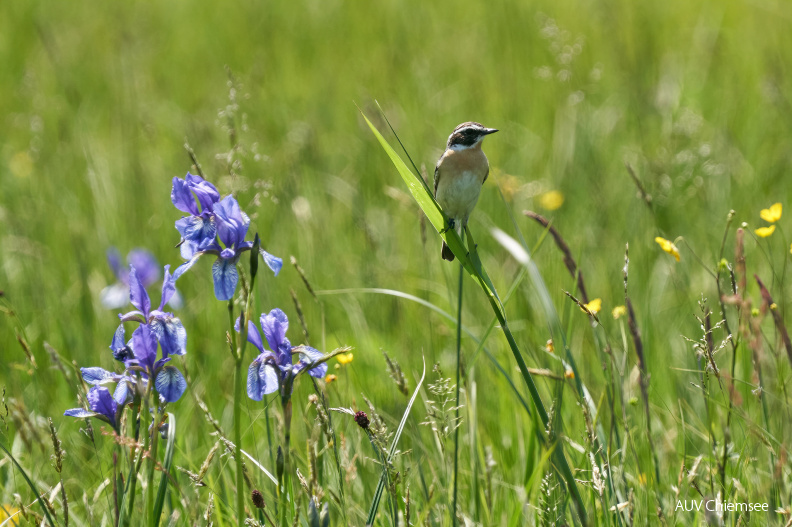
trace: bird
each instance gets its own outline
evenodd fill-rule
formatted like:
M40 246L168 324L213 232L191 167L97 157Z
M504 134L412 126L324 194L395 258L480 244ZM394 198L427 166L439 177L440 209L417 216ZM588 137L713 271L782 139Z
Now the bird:
M468 220L478 200L482 186L489 174L489 162L482 149L482 142L485 136L498 132L498 129L488 128L477 122L464 122L456 127L448 138L445 150L436 165L434 175L434 197L449 220L448 229L454 229L461 237L463 230L467 229ZM455 257L453 253L444 241L442 245L441 255L444 260L453 261Z

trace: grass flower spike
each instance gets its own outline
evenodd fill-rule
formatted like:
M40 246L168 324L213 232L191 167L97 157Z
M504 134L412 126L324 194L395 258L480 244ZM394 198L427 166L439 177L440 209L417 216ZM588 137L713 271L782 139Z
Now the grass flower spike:
M781 218L782 214L782 203L775 203L767 209L762 209L760 212L760 217L765 221L769 223L773 223L777 221Z
M680 254L678 249L674 243L664 238L660 237L656 237L655 242L659 244L663 251L673 256L678 263L680 260Z

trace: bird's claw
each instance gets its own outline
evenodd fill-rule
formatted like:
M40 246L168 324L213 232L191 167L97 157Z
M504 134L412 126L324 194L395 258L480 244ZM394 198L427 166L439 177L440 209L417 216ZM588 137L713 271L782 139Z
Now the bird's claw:
M444 234L450 230L454 229L455 227L455 219L451 218L448 221L448 226L440 232L440 234Z

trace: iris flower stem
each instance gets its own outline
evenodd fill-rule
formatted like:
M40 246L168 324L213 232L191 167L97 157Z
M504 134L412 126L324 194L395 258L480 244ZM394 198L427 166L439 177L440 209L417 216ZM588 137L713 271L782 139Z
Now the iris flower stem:
M248 341L248 323L250 316L256 274L252 273L246 300L245 308L240 317L240 324L239 339L237 339L234 327L233 299L229 301L229 309L230 332L232 343L232 349L236 350L235 357L234 404L233 416L234 420L234 434L236 469L236 483L237 491L236 502L238 526L243 527L246 519L244 500L245 495L244 486L244 469L241 445L242 435L241 430L242 402L244 395L244 381L243 362L246 345Z
M282 527L288 527L290 524L288 520L287 507L288 509L291 482L290 473L290 447L292 411L292 403L290 397L282 402L284 421L284 445L283 449L284 465L283 479L279 505L280 509L280 523ZM291 390L291 386L288 386L289 390Z
M135 462L135 468L129 482L129 489L126 495L127 503L127 512L122 527L129 524L134 509L135 495L137 476L140 470L145 453L149 447L151 435L148 431L151 419L149 409L149 405L148 401L150 400L152 383L148 382L145 396L144 397L146 402L145 407L142 401L139 407L140 416L143 421L141 429L144 431L144 442L143 447L139 452L137 460Z
M146 503L147 517L153 522L155 521L154 517L154 481L155 469L157 461L158 445L159 433L158 426L162 419L162 410L157 410L155 419L152 423L150 435L151 439L151 450L148 468L146 495Z
M245 514L244 510L243 469L243 463L241 451L241 398L243 397L242 366L242 357L236 356L235 372L234 395L234 408L233 412L234 420L234 437L235 449L236 471L236 481L237 491L236 500L238 523L240 527L244 527Z

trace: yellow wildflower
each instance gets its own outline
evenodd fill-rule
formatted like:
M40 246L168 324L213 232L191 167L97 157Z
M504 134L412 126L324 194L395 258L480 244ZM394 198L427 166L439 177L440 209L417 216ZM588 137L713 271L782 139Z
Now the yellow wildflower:
M574 371L570 370L566 370L564 375L566 379L573 379L575 378Z
M664 238L660 237L656 237L655 242L659 244L663 251L675 257L676 261L679 262L680 260L680 254L678 249L674 243Z
M770 223L774 223L780 219L782 215L782 203L775 203L767 209L762 209L760 212L760 217L764 220Z
M774 301L773 303L771 303L769 307L771 311L772 310L776 310L778 306L777 305Z
M596 315L600 311L602 307L602 300L599 298L597 298L592 300L588 303L583 306L591 313Z
M621 305L614 308L613 307L612 314L613 318L616 319L620 318L622 316L626 315L627 311L625 305Z
M646 484L647 480L646 474L645 473L641 473L638 478L638 481L642 486Z
M542 194L539 198L539 203L541 207L547 210L552 211L559 209L563 204L565 199L563 193L557 190L552 190Z
M792 244L790 247L790 252L792 255Z
M333 374L330 374L325 377L325 381L328 385L329 384L337 380L337 375Z
M554 353L554 344L551 338L548 341L547 339L545 350L549 353Z
M770 225L772 226L758 228L754 231L756 235L762 238L764 238L768 237L774 233L775 229L775 225Z
M341 354L337 356L338 363L342 365L346 365L352 362L354 357L353 358L353 353L349 352L351 353Z

